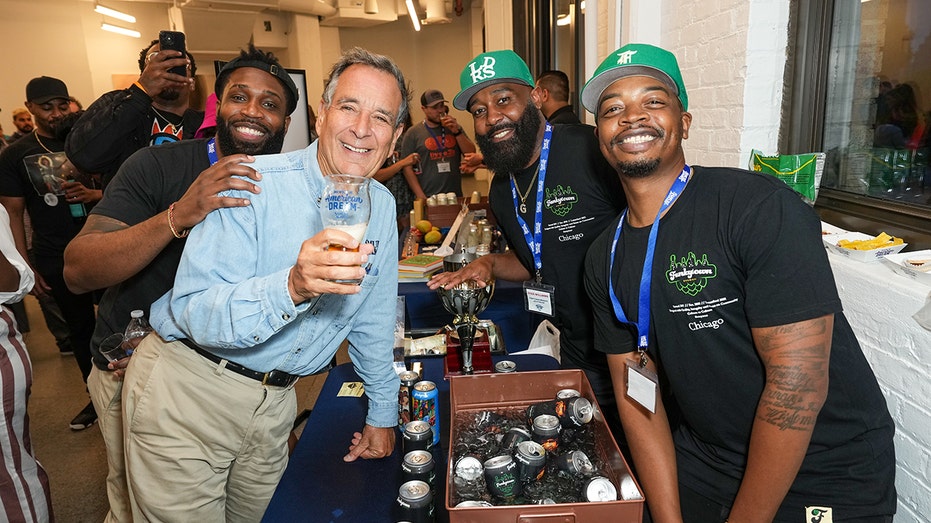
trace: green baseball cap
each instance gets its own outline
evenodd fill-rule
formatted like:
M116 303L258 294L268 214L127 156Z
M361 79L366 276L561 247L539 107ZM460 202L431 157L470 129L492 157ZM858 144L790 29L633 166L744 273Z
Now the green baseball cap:
M510 50L499 50L480 54L470 61L463 70L460 76L460 85L461 91L454 97L453 106L459 110L466 110L471 97L481 90L489 85L500 83L514 83L523 84L533 88L535 83L527 65L517 54Z
M631 76L648 76L660 80L673 90L678 97L684 111L688 109L688 97L675 56L670 51L648 44L632 43L624 46L609 55L599 66L583 88L581 94L581 104L590 112L595 113L601 96L607 87L620 78Z

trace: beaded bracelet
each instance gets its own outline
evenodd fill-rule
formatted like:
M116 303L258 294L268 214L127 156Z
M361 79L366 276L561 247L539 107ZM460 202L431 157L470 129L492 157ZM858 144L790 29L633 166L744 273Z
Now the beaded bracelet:
M169 227L172 233L175 238L180 239L189 235L190 229L183 230L179 233L176 229L173 222L173 213L176 202L170 205L168 209L168 213L167 218Z

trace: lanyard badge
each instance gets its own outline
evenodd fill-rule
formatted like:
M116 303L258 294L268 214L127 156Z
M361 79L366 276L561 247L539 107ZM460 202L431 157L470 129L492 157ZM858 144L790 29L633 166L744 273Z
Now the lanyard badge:
M517 186L512 175L511 180L511 189L515 215L523 233L525 241L528 246L533 257L535 277L533 281L527 281L523 283L525 308L529 312L554 317L554 302L555 286L542 283L542 258L541 254L542 240L542 214L545 182L553 128L551 124L547 123L545 129L539 162L534 215L534 226L532 232L519 211L521 206L519 200Z
M656 374L647 369L647 350L649 346L651 286L654 253L661 216L672 204L684 189L691 175L691 169L686 165L670 188L655 218L650 230L646 253L640 279L637 322L639 362L627 361L628 395L651 412L655 412L656 389L658 388L658 379ZM618 223L609 255L608 273L609 295L615 315L619 322L630 324L615 291L612 277L618 242L620 238L627 212L626 208Z

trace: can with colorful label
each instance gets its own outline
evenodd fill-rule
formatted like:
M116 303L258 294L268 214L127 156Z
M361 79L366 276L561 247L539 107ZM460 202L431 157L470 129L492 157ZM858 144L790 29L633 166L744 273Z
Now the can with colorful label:
M416 383L413 388L411 396L412 415L413 419L426 421L430 424L433 431L433 446L438 445L440 440L440 433L438 391L435 382L425 380Z
M417 372L411 371L404 371L399 374L400 381L398 409L398 421L399 427L403 428L405 424L411 421L411 390L418 380L419 376Z

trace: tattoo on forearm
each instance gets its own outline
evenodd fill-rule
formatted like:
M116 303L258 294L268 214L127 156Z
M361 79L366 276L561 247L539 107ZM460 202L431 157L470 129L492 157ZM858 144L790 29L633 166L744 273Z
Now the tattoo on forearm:
M774 328L759 340L759 351L767 366L767 379L757 412L758 419L771 424L782 430L810 431L814 426L822 405L828 383L828 375L830 347L824 344L827 326L826 321L811 321Z

